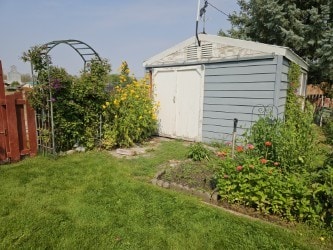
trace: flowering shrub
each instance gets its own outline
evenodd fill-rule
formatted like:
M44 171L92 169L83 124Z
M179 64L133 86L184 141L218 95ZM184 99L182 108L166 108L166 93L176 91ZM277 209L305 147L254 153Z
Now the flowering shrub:
M101 104L106 102L107 95L104 89L105 88L106 78L110 70L110 66L106 61L92 60L88 71L84 72L79 78L75 78L69 75L64 69L51 66L48 72L44 70L40 71L38 77L38 83L29 94L28 99L33 108L40 113L46 113L50 112L50 107L49 103L52 102L53 108L55 141L56 151L64 151L72 148L75 143L79 143L89 148L93 148L96 144L98 138L100 121L100 115L102 112ZM45 137L51 133L44 133L39 135Z
M269 157L272 161L280 162L283 167L291 171L296 171L301 168L306 167L306 168L311 167L312 160L317 153L316 150L316 146L318 139L313 121L313 109L311 105L306 103L304 111L302 108L302 100L294 93L297 88L297 84L291 84L299 81L298 80L300 71L298 66L292 63L288 78L290 83L288 91L285 115L285 119L276 118L271 114L259 118L257 122L253 125L251 129L246 135L247 140L254 144L256 147L256 152L264 158Z
M104 134L102 143L105 148L111 148L117 146L124 147L128 147L137 142L141 142L153 135L156 131L157 127L157 116L156 118L157 107L150 96L150 86L146 84L147 78L139 81L131 77L132 81L123 86L117 85L111 93L109 100L102 105L104 121Z
M237 152L234 159L230 157L220 158L220 171L218 174L218 187L221 198L231 203L235 203L245 205L256 209L267 214L274 214L290 220L305 221L310 221L314 223L318 223L326 212L325 207L319 200L314 200L314 194L319 191L313 187L309 181L304 175L296 173L292 174L287 172L281 167L279 162L275 162L270 159L254 157L252 150L248 148L242 152ZM273 142L270 146L274 146Z
M231 203L236 203L252 207L262 212L277 215L292 221L308 221L314 224L325 223L328 227L333 227L333 190L333 173L332 160L327 160L324 166L317 166L312 163L317 153L317 146L318 136L313 128L311 107L305 105L305 111L302 110L301 103L295 93L296 84L290 84L288 94L285 120L273 118L271 114L260 118L245 136L247 142L251 142L246 146L240 145L236 147L236 154L233 159L227 155L219 156L220 171L218 175L218 187L221 198ZM299 70L292 64L290 83L297 82ZM220 150L224 153L229 148ZM332 154L327 159L333 159Z

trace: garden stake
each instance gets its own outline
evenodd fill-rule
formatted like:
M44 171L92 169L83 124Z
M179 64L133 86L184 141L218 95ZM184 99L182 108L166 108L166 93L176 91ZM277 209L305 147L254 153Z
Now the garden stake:
M235 148L236 134L238 119L236 118L234 118L233 134L232 137L232 158L234 158L235 152L234 154Z

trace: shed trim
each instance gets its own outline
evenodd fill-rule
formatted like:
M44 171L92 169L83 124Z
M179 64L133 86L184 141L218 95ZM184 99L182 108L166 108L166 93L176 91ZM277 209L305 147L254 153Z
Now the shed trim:
M283 60L283 56L278 56L277 58L276 75L274 91L274 95L273 104L275 107L278 107L279 96L280 92L281 84L281 78L282 70ZM279 114L279 109L278 112ZM278 115L277 113L276 115Z
M244 57L237 57L225 59L211 59L201 60L199 63L198 61L194 62L187 62L185 61L181 63L163 63L148 65L147 64L146 69L156 68L184 66L189 66L202 65L219 63L230 62L245 61L252 60L256 60L273 59L275 56L275 54L271 54L271 55L252 56Z

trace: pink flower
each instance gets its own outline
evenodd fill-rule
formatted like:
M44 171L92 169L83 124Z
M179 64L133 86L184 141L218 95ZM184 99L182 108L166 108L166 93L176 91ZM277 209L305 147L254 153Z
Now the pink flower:
M267 159L263 158L261 160L260 158L260 162L263 164L265 164L269 161Z
M266 141L265 144L266 147L268 147L272 146L272 142L268 141Z
M249 150L253 150L254 149L254 145L252 144L248 144L247 147Z
M279 166L281 164L278 162L274 162L274 166Z
M243 166L240 165L236 167L236 169L238 172L242 171L243 167Z
M223 158L227 156L227 153L223 151L219 151L221 152L217 152L216 155L219 157Z
M228 179L230 177L226 174L225 173L223 178L225 179Z
M236 149L236 151L240 153L244 151L244 150L243 146L237 146Z

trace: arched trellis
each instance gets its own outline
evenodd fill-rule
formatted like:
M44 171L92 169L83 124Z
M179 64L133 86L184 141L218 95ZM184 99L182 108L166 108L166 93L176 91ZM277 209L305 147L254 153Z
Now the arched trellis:
M43 152L52 152L54 155L56 152L56 148L54 128L53 114L52 93L50 90L49 94L48 105L47 111L42 109L40 113L36 112L36 116L38 137L38 145L39 149ZM42 50L42 55L45 56L48 66L49 84L51 84L50 79L50 66L51 62L50 58L48 54L53 48L60 44L66 44L76 51L84 62L84 72L89 64L93 59L96 60L102 61L100 57L96 51L92 47L85 43L78 40L70 39L68 40L59 40L48 42L41 46Z
M66 44L75 50L79 55L82 59L84 63L84 69L85 71L86 67L92 59L97 59L101 61L101 59L97 52L90 46L88 44L81 41L72 39L67 39L69 40L58 40L49 42L43 45L44 49L44 54L46 55L55 47L60 44Z

